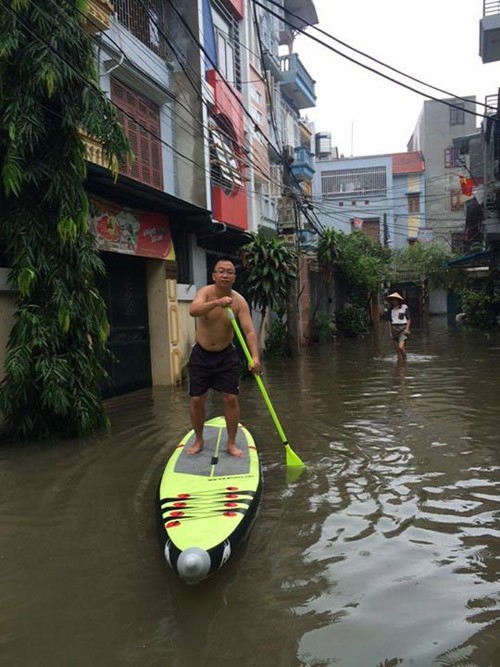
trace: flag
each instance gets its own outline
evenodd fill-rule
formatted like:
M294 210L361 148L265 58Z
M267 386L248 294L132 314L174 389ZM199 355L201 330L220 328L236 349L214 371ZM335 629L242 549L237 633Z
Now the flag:
M462 194L468 197L472 197L472 195L474 184L474 179L465 177L460 175L460 186Z

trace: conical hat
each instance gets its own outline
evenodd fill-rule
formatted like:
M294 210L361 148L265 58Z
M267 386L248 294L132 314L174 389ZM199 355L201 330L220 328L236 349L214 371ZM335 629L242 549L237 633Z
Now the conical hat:
M404 297L403 297L397 292L393 292L385 297L387 301L388 300L392 298L395 299L400 299L398 300L404 301Z

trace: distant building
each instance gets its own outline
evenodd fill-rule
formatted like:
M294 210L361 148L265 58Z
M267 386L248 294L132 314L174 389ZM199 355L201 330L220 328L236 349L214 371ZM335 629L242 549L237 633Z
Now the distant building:
M316 161L316 171L313 182L313 199L321 224L348 233L354 230L359 230L385 246L393 248L404 247L410 242L417 240L425 218L425 168L422 153L415 152L323 160Z
M465 162L460 152L454 145L454 139L476 132L476 99L473 95L465 98L449 98L438 101L430 100L425 101L413 133L408 143L408 151L421 151L425 162L425 196L426 200L425 221L426 228L432 231L432 238L439 242L445 243L451 248L462 243L465 198L461 194L460 178L468 175Z

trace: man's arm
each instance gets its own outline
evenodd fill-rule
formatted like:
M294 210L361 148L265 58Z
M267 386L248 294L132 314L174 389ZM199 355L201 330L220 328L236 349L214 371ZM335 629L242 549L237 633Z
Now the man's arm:
M247 302L240 295L240 306L237 315L251 355L253 360L253 364L250 368L251 372L259 374L260 370L260 364L258 344L257 336L255 331Z
M391 313L389 309L386 309L385 314L385 318L387 322L388 330L389 337L392 338L392 322Z
M406 315L407 321L406 327L404 331L405 334L409 334L410 332L411 324L411 320L409 308L407 307L406 311Z
M205 315L216 307L224 307L232 305L232 298L227 296L212 300L208 300L210 289L208 285L200 289L196 295L190 306L189 312L192 317L200 317Z

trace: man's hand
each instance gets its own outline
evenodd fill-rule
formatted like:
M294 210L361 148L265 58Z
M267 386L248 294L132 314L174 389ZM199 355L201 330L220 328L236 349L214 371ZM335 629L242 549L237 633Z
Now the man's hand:
M260 362L258 359L253 358L251 363L249 362L248 366L250 371L255 375L260 375L261 371L261 367Z
M233 300L232 298L227 296L223 296L216 301L217 305L223 308L231 306Z

